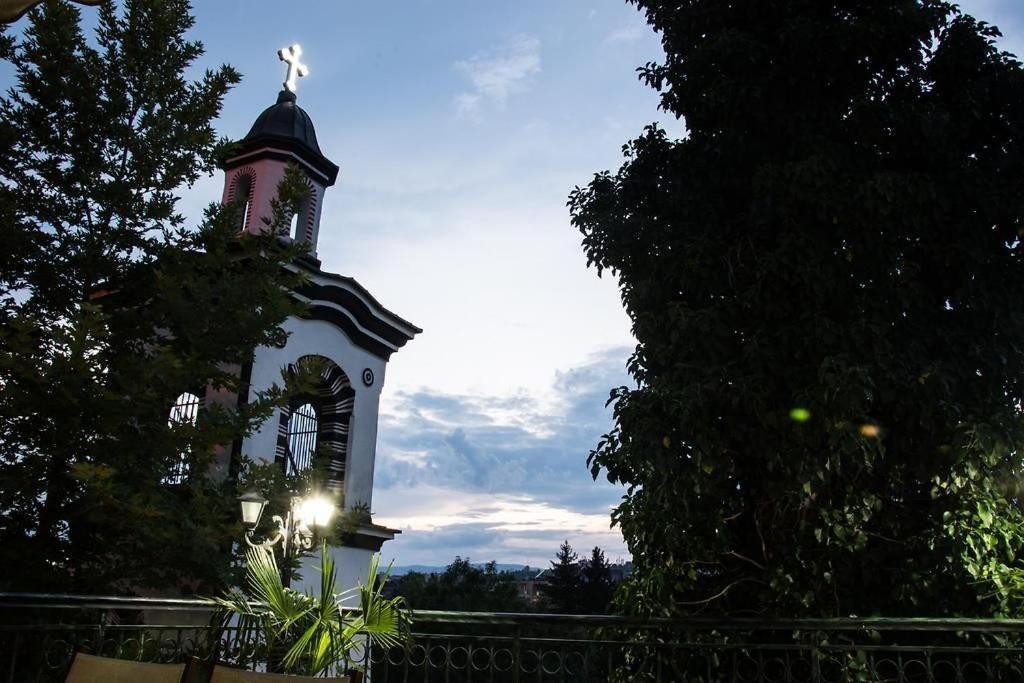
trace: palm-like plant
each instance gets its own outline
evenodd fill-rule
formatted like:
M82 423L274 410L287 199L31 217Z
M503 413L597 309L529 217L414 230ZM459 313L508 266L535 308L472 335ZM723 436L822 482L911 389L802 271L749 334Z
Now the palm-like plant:
M381 593L391 567L382 578L378 577L379 555L372 556L367 583L337 594L335 563L324 544L321 550L321 583L319 596L284 587L272 550L252 547L247 554L247 584L250 594L235 587L215 600L224 610L221 621L225 628L236 618L241 642L249 642L254 639L263 644L272 667L280 672L316 676L334 669L339 663L352 661L351 652L374 643L389 648L402 645L409 639L411 620L401 597L389 599ZM360 610L344 610L341 603L357 595Z

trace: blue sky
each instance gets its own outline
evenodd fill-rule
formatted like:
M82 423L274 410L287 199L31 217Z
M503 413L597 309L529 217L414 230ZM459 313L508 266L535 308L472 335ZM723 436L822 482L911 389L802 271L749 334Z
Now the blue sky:
M622 492L590 477L584 458L610 423L604 405L609 389L628 380L623 367L633 344L614 284L589 271L564 207L569 190L601 169L617 166L622 143L658 117L656 96L636 82L635 67L660 55L660 45L634 9L620 2L482 2L310 3L288 5L248 0L197 5L197 34L207 44L209 64L228 60L246 77L227 101L219 129L231 136L243 136L254 117L274 100L284 73L274 51L293 42L301 43L311 74L299 82L299 102L314 118L321 147L342 169L339 181L326 197L319 252L325 268L356 277L388 307L421 326L425 332L392 358L382 400L373 508L376 519L405 532L383 550L399 564L446 564L457 554L481 560L546 564L564 537L583 550L601 544L612 558L627 556L619 533L610 529L608 513ZM185 200L192 212L219 193L219 178L196 186Z
M547 563L564 537L581 550L600 544L612 559L627 556L619 534L609 528L608 513L622 492L603 481L592 482L584 459L611 421L603 405L610 387L627 382L624 365L634 343L613 282L589 271L564 204L570 189L598 171L619 166L621 145L653 120L682 135L681 125L657 112L657 96L636 80L635 67L661 56L660 44L633 7L620 0L519 0L515 2L405 0L398 2L221 0L197 3L195 35L207 45L201 68L228 61L243 73L244 81L228 96L218 128L225 136L242 137L260 111L273 102L285 74L275 50L299 42L311 74L299 82L299 103L312 115L323 152L342 167L338 183L326 196L319 249L324 268L356 277L386 306L424 328L424 333L392 358L383 392L373 510L376 519L405 531L383 551L398 564L445 564L458 554L482 561ZM1004 29L1004 48L1024 55L1024 5L1018 0L971 0L963 9ZM221 179L213 176L185 192L181 208L191 217L220 196Z

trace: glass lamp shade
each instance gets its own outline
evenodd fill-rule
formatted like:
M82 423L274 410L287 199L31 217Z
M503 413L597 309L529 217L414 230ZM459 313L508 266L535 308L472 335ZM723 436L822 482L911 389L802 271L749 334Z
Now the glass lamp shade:
M264 508L268 501L258 493L254 491L250 491L239 497L241 509L242 523L246 528L252 529L256 527L259 522Z
M297 516L300 521L305 524L320 527L326 527L329 523L335 511L335 506L331 501L323 497L318 496L303 500L298 507Z

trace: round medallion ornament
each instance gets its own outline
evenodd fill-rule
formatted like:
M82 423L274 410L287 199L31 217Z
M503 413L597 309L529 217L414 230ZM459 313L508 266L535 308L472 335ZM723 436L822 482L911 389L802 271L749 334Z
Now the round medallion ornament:
M373 384L374 380L374 375L373 371L369 368L365 368L362 372L362 381L365 386L369 387Z

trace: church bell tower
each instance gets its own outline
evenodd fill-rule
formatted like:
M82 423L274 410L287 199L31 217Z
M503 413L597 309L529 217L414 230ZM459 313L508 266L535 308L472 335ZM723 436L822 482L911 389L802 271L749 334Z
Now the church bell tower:
M311 117L297 103L294 78L306 74L306 68L298 60L301 53L297 45L279 52L281 59L289 64L288 76L274 104L260 114L238 148L224 162L225 180L222 203L242 203L239 229L257 234L267 229L263 219L271 216L271 200L276 196L277 188L289 163L295 164L304 172L309 189L292 221L289 238L309 245L309 251L315 258L324 194L337 180L339 168L320 151Z
M259 234L268 228L263 219L272 216L271 205L288 164L298 165L307 180L308 192L293 220L289 238L308 245L308 254L282 266L306 274L305 283L292 294L305 304L304 314L288 318L283 325L288 337L284 346L256 348L251 367L243 370L253 391L263 391L281 382L282 373L296 372L311 361L321 374L313 388L281 409L241 443L241 453L253 459L276 463L289 476L322 464L326 472L323 491L349 510L371 506L380 395L389 358L422 330L385 308L356 279L322 269L317 250L325 192L338 178L339 169L320 149L311 117L296 103L295 80L307 72L299 60L302 51L294 45L277 53L288 66L288 76L276 102L261 113L241 142L221 164L224 171L223 203L242 202L238 230ZM367 521L332 548L342 573L342 585L351 586L364 575L370 555L398 532Z

